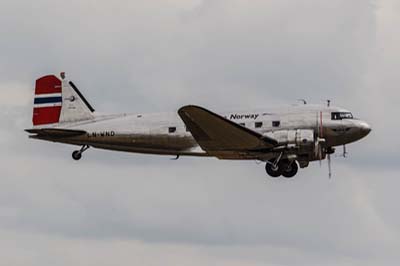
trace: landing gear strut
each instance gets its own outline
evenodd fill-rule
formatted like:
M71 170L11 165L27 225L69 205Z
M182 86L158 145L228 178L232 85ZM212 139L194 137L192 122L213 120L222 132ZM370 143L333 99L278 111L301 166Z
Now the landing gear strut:
M79 161L82 157L83 152L84 152L90 148L90 146L86 145L85 145L79 150L77 150L72 153L72 157L74 160Z

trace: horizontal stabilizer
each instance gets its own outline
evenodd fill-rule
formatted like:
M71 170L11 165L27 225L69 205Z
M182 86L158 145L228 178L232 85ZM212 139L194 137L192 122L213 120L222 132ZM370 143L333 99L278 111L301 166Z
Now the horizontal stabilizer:
M43 137L59 138L70 137L75 137L79 136L84 135L88 132L85 131L77 130L61 129L49 128L47 128L42 129L30 129L24 130L27 132L32 134L36 134L36 136Z

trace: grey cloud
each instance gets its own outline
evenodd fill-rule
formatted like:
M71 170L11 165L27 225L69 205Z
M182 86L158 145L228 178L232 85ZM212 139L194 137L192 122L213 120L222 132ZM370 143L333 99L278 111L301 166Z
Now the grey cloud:
M400 10L396 1L297 1L189 1L77 1L62 2L41 0L33 2L2 0L0 4L0 34L4 37L0 43L0 162L0 246L7 249L5 260L10 265L23 265L18 256L25 257L28 265L82 265L105 265L112 260L121 265L134 261L147 265L207 264L233 265L394 265L398 260L400 222L396 204L398 142L398 103L398 39L396 31L397 14ZM72 147L29 140L22 129L30 126L32 90L36 77L65 70L99 111L130 111L135 112L172 111L184 104L196 103L215 109L260 107L293 102L300 97L316 102L332 98L335 104L346 107L373 125L373 133L366 140L350 146L351 157L346 160L335 158L333 181L327 181L326 166L313 165L294 180L266 180L262 166L247 162L225 162L187 158L173 163L168 158L95 151L89 151L81 164L69 160Z
M273 245L325 253L359 257L367 250L370 257L375 254L376 245L391 247L393 233L398 232L398 225L379 221L392 215L380 211L370 200L369 190L374 187L367 184L375 178L375 173L357 178L358 169L348 169L338 166L336 170L338 176L333 183L328 183L326 175L322 173L314 177L308 175L316 170L308 170L301 179L292 182L266 182L262 171L251 164L239 163L213 162L205 163L214 174L192 173L193 163L165 166L161 173L151 165L114 169L112 165L100 167L96 164L78 165L48 158L46 170L35 174L30 174L31 178L26 180L25 175L36 171L38 162L33 160L22 169L17 171L10 165L8 173L15 172L12 179L3 179L2 188L15 192L4 195L4 200L13 209L20 210L18 215L2 219L3 226L30 232L37 232L74 238L105 239L139 239L146 242L177 243L188 243L206 245ZM57 169L68 169L68 177L57 174ZM376 190L374 195L382 198L386 190ZM386 176L393 184L395 173L388 172ZM378 211L370 214L370 209Z
M163 110L164 96L170 94L175 96L167 107L172 108L186 101L197 101L214 106L219 105L241 105L233 101L242 96L260 106L269 102L258 99L287 99L288 93L293 101L300 97L312 96L314 100L342 96L344 101L350 90L358 86L365 71L365 55L369 54L371 41L375 36L374 7L364 1L334 1L331 5L317 4L313 1L304 1L294 6L285 1L273 2L256 1L249 5L239 1L204 1L202 6L192 12L174 12L164 6L156 8L156 4L133 3L115 8L115 4L92 5L79 1L74 1L69 6L50 5L51 12L40 16L48 2L40 1L32 5L12 5L13 10L25 15L19 22L21 34L12 33L9 39L20 46L19 57L11 52L7 61L11 62L10 76L20 79L20 72L15 70L23 65L30 71L31 79L37 74L57 69L40 69L41 65L67 68L71 78L78 80L96 102L99 91L114 102L130 108L131 99L144 98L146 104L138 102L137 110ZM80 17L88 16L90 12L90 18L81 22ZM14 23L16 19L13 15L10 22ZM98 81L97 76L107 77ZM16 50L15 45L7 48ZM357 9L357 17L352 11ZM46 23L50 20L59 23ZM34 31L38 36L31 36ZM126 100L121 100L121 93ZM158 91L164 92L157 96Z

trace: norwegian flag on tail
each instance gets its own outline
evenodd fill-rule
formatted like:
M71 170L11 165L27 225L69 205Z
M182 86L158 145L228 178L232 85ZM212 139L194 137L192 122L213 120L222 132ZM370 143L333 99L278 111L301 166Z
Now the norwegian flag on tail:
M35 94L33 116L33 125L36 126L50 124L58 123L60 119L61 110L62 106L62 83L60 79L53 75L49 75L41 78L36 81Z

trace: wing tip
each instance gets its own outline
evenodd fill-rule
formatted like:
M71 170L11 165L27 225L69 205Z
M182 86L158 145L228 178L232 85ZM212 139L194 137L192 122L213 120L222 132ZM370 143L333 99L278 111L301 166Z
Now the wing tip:
M182 117L182 115L185 115L188 111L193 110L198 110L206 112L211 114L216 115L216 114L205 108L201 106L195 105L185 105L178 110L178 114Z
M178 112L183 111L190 108L194 108L205 109L201 107L196 105L184 105L186 106L181 106L183 107L179 108Z

